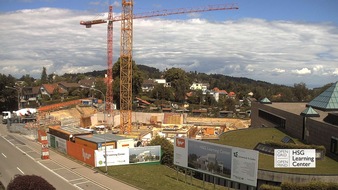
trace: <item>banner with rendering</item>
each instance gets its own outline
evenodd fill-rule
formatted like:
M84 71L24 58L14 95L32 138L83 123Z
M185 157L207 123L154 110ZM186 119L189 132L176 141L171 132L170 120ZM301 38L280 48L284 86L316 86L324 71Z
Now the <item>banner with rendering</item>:
M195 170L215 176L231 180L253 186L257 185L258 157L258 152L253 150L246 149L210 143L186 138L182 138L176 137L174 144L174 164L183 167Z
M107 166L117 165L136 164L142 163L159 162L161 158L161 146L146 146L146 147L124 148L115 149L107 148L106 151L104 147L103 147L99 150L95 150L95 167L100 167L105 166L105 151L107 154Z

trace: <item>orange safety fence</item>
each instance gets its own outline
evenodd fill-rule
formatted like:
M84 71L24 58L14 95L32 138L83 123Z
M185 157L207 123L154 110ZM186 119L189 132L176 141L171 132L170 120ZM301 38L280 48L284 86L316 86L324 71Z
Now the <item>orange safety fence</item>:
M62 107L70 106L72 105L76 105L81 103L81 101L79 98L78 100L74 100L66 102L59 103L43 106L42 106L39 108L38 109L39 112L43 112L48 111L59 109Z

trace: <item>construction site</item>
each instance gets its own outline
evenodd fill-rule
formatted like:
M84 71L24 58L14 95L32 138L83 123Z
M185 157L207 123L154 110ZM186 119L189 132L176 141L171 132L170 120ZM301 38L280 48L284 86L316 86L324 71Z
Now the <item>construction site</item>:
M145 146L154 136L158 135L172 141L175 136L204 140L202 139L217 139L223 132L240 129L248 128L251 121L248 119L224 118L215 118L193 117L188 116L186 113L155 113L133 112L131 117L132 125L130 132L120 133L120 116L118 111L115 111L113 116L104 111L99 111L95 106L82 105L80 100L79 104L70 106L70 107L58 105L59 109L46 112L40 111L41 118L39 119L40 125L46 129L50 126L59 125L63 127L79 128L100 134L116 134L130 138L140 142Z

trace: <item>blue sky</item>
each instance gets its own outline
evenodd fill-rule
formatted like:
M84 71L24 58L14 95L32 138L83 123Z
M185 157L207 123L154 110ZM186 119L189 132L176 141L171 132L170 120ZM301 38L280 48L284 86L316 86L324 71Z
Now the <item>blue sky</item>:
M287 0L282 1L260 0L239 0L235 1L215 0L204 1L200 0L134 0L134 13L139 13L157 10L181 8L202 7L209 5L226 4L236 3L240 10L218 11L138 20L134 22L134 47L133 58L137 63L154 67L163 70L169 67L179 67L187 71L195 71L207 73L216 73L240 77L246 77L273 83L293 85L295 83L304 82L311 86L318 86L337 81L338 75L338 10L338 1L332 0L299 0L295 1ZM0 47L0 73L9 74L19 77L26 73L36 78L40 77L43 66L47 67L47 73L84 72L95 70L103 70L106 66L106 39L105 26L95 26L90 29L86 29L78 24L80 20L90 20L107 11L107 1L83 0L0 0L0 21L3 25L0 29L0 40L4 46ZM114 24L114 62L117 58L119 53L119 24ZM120 1L113 1L115 14L120 13Z
M235 3L239 6L240 10L230 15L233 19L246 18L260 18L270 20L284 20L310 22L333 22L338 24L338 1L334 0L286 0L280 1L258 0L235 0L231 1L225 0L210 0L206 1L200 0L188 0L184 1L180 0L135 0L134 13L139 13L157 10L181 8L200 7L208 5L227 4ZM106 1L102 0L98 1L92 0L71 0L73 1L65 0L0 0L0 12L13 11L23 9L34 9L44 7L49 7L78 10L87 10L100 12L105 11L107 2L115 3L118 2L120 5L120 1ZM214 12L211 17L217 20L226 19L224 13ZM115 9L120 10L120 6Z

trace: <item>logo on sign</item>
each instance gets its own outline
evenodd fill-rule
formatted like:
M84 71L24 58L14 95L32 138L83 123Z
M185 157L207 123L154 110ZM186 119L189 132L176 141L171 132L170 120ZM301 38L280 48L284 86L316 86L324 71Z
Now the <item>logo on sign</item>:
M91 154L85 152L83 148L82 149L82 155L84 159L84 161L85 161L91 158Z
M177 138L176 141L176 146L178 147L185 148L185 139L183 139Z

